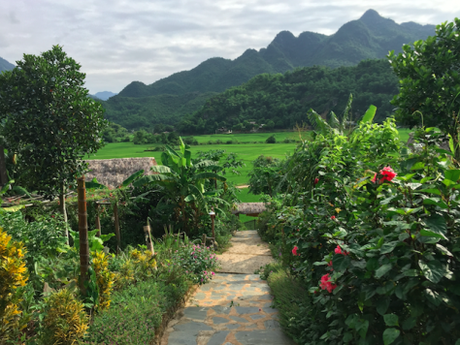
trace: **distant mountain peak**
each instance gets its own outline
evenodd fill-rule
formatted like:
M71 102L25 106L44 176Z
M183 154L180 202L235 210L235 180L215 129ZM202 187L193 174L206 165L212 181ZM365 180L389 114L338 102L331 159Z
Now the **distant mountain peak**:
M360 20L363 21L369 21L377 19L381 19L382 18L378 12L372 9L368 9L361 17Z
M114 96L118 94L108 91L103 91L101 92L97 92L94 96L102 100L108 100L109 98Z
M15 65L12 64L6 60L0 57L0 72L7 70L10 70L14 69Z

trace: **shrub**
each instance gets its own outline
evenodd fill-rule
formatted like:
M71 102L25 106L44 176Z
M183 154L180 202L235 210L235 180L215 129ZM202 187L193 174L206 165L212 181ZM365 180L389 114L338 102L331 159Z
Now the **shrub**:
M118 344L148 344L155 338L155 329L160 325L162 312L161 307L161 300L162 296L159 290L159 284L151 281L150 281L131 286L114 294L112 305L110 309L99 314L94 318L94 322L90 326L86 343L89 344L111 344L115 342Z
M45 303L42 340L44 344L60 344L67 345L76 344L78 340L84 336L88 327L88 317L84 309L83 303L79 301L69 289L63 289L57 292L53 293L45 299Z
M192 244L194 245L184 246L175 251L174 255L172 257L172 261L179 262L193 283L198 284L204 284L211 280L214 274L213 270L217 267L217 258L208 247Z
M296 200L297 206L279 209L277 224L284 262L288 264L291 273L310 292L310 302L298 316L303 328L298 342L312 344L344 344L453 344L460 337L459 292L456 284L460 257L457 253L460 236L457 217L460 211L460 170L451 169L448 152L429 146L439 138L439 131L430 129L419 134L423 149L420 154L403 154L398 162L388 155L384 161L391 161L398 178L383 161L378 162L380 168L371 168L374 164L366 155L374 151L373 160L379 157L378 141L382 144L386 141L372 136L356 150L343 144L323 151L319 162L313 161L321 174L311 183L311 189L288 201ZM355 166L348 166L349 159L355 161Z
M10 335L21 327L20 322L21 312L18 307L21 297L21 292L20 287L25 286L27 279L27 271L24 259L24 248L21 242L12 241L10 236L0 227L0 342L4 339L8 339Z
M300 282L293 279L288 274L284 268L279 264L272 264L266 266L263 271L261 277L262 279L266 278L271 290L275 297L273 302L279 313L279 321L282 327L286 330L288 335L295 341L299 341L304 330L304 323L312 313L308 310L311 302L310 294L305 289ZM310 322L314 320L313 317Z
M268 143L276 143L276 140L275 135L272 135L266 139L265 142Z
M99 310L103 310L109 307L111 302L110 299L113 288L115 274L108 269L108 256L104 252L100 251L92 252L92 259L93 267L96 277L96 282L98 287L99 293L99 301L97 307Z
M118 258L112 258L115 263L111 264L112 269L116 269L118 271L115 275L115 280L114 285L115 289L120 289L125 286L154 277L156 274L157 265L155 257L151 256L150 252L143 248L135 249L130 247Z

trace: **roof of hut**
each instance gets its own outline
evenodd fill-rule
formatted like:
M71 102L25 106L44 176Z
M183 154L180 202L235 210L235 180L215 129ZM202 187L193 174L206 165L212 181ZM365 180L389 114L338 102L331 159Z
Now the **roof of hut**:
M256 216L264 211L265 211L266 207L264 203L260 202L256 202L252 203L241 203L237 205L237 209L232 211L233 214L244 214L249 215Z
M150 170L151 167L157 164L154 157L146 157L142 158L122 158L116 159L90 160L86 161L89 166L89 171L85 174L86 180L91 180L96 177L98 182L111 188L114 188L122 184L123 181L136 172L140 170L144 170L144 175L151 175L152 173Z

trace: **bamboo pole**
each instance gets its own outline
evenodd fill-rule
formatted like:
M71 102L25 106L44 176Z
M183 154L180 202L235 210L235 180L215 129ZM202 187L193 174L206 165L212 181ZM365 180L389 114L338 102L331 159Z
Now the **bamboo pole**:
M89 250L88 235L87 214L86 195L85 184L85 180L84 176L78 179L78 217L79 229L80 251L80 288L82 295L86 295L86 288L85 283L86 283L89 265Z
M143 227L145 234L145 238L146 244L150 250L151 251L151 255L154 256L154 249L151 237L151 232L150 225L148 225Z
M96 229L100 230L97 232L97 236L100 237L101 235L101 228L100 217L99 208L99 204L96 203L96 225L95 223Z
M115 202L113 211L114 213L115 228L115 232L117 240L117 252L120 252L121 250L121 238L119 224L118 211L118 207L117 202Z
M68 224L68 220L66 208L65 191L65 186L63 182L62 181L60 188L60 193L59 197L60 201L60 210L63 215L64 219L65 229L66 242L68 246L69 244L69 239Z

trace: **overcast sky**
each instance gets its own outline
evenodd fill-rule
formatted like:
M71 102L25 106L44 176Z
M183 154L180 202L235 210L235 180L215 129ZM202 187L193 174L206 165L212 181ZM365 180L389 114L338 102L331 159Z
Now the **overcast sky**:
M297 36L305 30L331 35L346 22L359 18L369 8L376 10L381 16L393 19L398 23L412 21L422 24L438 24L460 17L460 0L441 1L409 0L360 1L356 0L325 1L295 0L182 0L0 0L0 56L12 63L22 58L23 53L36 54L49 50L55 44L63 45L65 52L82 65L82 71L86 73L86 86L92 94L101 91L119 92L132 81L141 81L148 84L182 70L190 70L206 59L213 57L236 58L249 48L259 49L267 46L280 30L288 30Z

